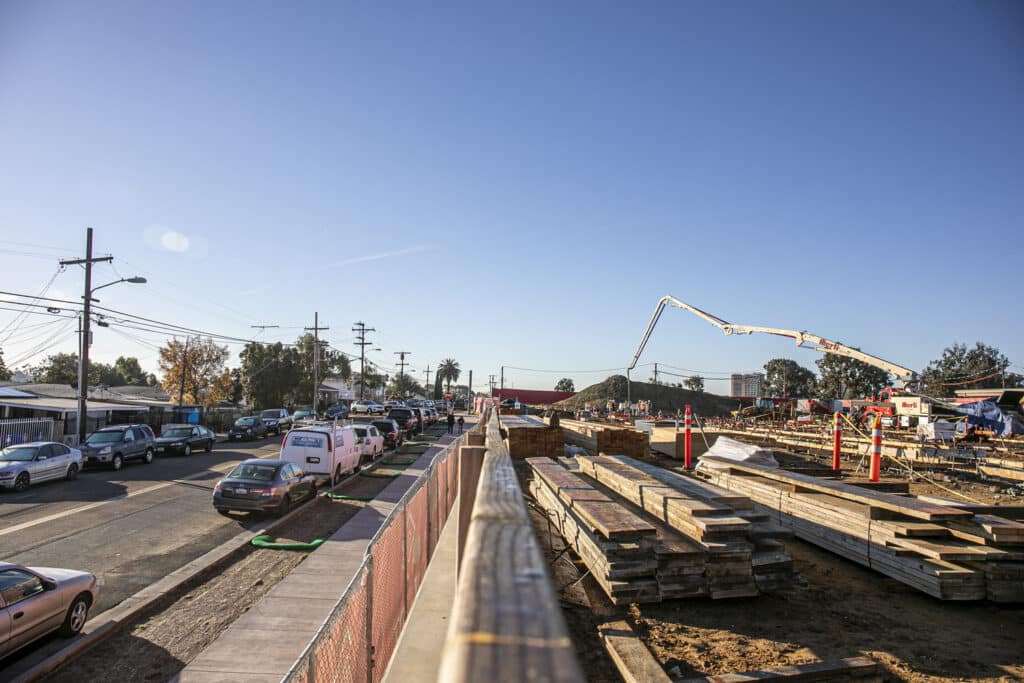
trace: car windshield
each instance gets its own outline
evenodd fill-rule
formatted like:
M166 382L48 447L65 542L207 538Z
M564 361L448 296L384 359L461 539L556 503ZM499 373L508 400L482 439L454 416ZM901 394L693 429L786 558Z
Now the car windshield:
M89 435L86 440L86 443L92 444L105 443L111 443L120 442L123 438L123 432L119 430L114 431L105 431L95 432Z
M261 417L266 418L274 418L279 417L281 411L272 409L270 410L265 410L261 412Z
M382 431L389 432L394 431L393 425L389 422L384 422L376 421L372 423L372 424Z
M235 426L242 426L244 427L251 426L256 422L256 418L248 417L246 418L240 418L235 422Z
M33 446L14 446L0 450L0 460L9 461L31 461L35 456L38 449Z
M162 436L169 438L183 438L187 437L191 435L191 428L171 428L173 429L168 429L163 432Z
M367 435L367 430L364 428L357 427L352 429L357 436L364 437Z
M280 466L246 463L242 463L234 468L229 475L229 478L262 481L273 481Z

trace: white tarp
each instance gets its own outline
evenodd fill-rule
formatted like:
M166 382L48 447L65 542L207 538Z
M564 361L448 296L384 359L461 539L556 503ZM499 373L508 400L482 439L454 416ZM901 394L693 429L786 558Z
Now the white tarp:
M712 456L737 462L771 468L775 468L779 466L771 450L738 441L725 436L719 436L714 444L701 458L697 465L698 469L705 467L712 467L712 463L705 463L702 458Z
M955 427L955 423L944 421L937 421L937 422L925 424L919 424L917 430L917 434L925 439L936 440L951 440L956 436Z

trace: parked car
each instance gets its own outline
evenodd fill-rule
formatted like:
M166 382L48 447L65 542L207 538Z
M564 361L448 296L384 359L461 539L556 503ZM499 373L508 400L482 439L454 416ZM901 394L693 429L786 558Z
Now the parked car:
M352 428L356 438L356 442L360 447L362 458L367 458L371 461L381 456L384 451L384 438L373 424L355 425Z
M151 428L146 425L119 425L100 429L90 434L79 448L82 454L82 466L109 464L115 471L120 469L126 461L136 459L148 464L152 462L155 452L155 438Z
M454 402L454 410L466 410L466 401L462 399L456 399Z
M247 439L251 440L266 437L268 432L266 424L260 417L254 416L248 416L237 419L232 427L228 432L228 440L232 441L236 439L240 440Z
M418 427L420 432L422 432L428 427L430 423L425 408L418 407L413 409L414 415L418 416L419 423Z
M400 400L393 400L387 401L384 404L385 409L389 411L393 408L400 407L406 407L405 403Z
M412 408L404 407L391 409L387 414L387 418L395 420L408 436L412 436L419 433L420 429L417 415Z
M398 448L404 442L404 431L394 419L379 418L374 420L371 424L377 428L384 440L385 447L392 449Z
M279 435L292 427L292 418L286 409L282 408L279 409L270 409L264 410L260 413L260 417L267 429L268 433Z
M98 579L91 573L67 569L23 566L0 561L0 659L55 630L63 637L70 637L79 633L87 621L89 610L99 597Z
M426 409L430 423L432 424L436 423L440 420L440 416L438 410L432 407Z
M213 505L221 514L231 511L269 512L281 515L286 514L294 503L316 497L317 485L315 476L305 472L297 465L279 460L257 459L247 459L239 464L223 479L214 486Z
M82 466L82 455L80 451L56 442L32 442L11 446L0 450L0 489L11 488L18 492L28 488L30 484L57 479L75 480ZM3 625L0 620L0 636Z
M292 425L293 427L300 422L308 422L315 421L317 417L316 413L311 410L297 410L291 415Z
M197 450L212 451L216 438L213 431L204 426L183 424L172 424L163 426L160 437L155 440L155 446L157 454L180 454L188 456Z
M284 439L279 457L281 461L293 463L305 471L313 474L332 484L338 483L345 474L357 471L361 461L361 450L352 426L332 425L302 426L293 429Z
M326 409L324 414L327 419L344 419L348 418L350 411L349 407L343 403L337 403L330 406Z
M353 402L350 409L352 413L381 414L385 413L385 408L383 405L371 400L358 400Z

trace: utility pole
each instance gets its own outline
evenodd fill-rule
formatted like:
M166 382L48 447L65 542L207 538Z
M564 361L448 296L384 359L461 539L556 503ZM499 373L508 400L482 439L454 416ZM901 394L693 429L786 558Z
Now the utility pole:
M406 364L405 359L406 355L411 355L411 352L405 351L398 351L393 353L400 356L400 370L398 384L399 394L403 393L404 375L404 369Z
M502 393L505 385L504 370L504 366L501 366L500 373L500 389ZM503 399L503 394L498 397Z
M657 386L658 382L658 364L656 361L654 364L654 382Z
M183 396L185 385L185 381L188 365L188 349L190 337L186 337L181 361L182 367L180 371L180 381L178 407L180 412L183 404Z
M314 313L314 326L311 328L306 326L305 331L314 331L313 369L314 371L313 394L313 403L312 407L314 415L318 415L319 383L320 344L318 335L321 330L326 331L330 329L329 327L320 327L318 321L318 312Z
M365 380L365 347L373 343L366 341L366 332L376 331L375 328L369 328L361 321L354 323L352 331L357 333L358 341L354 344L360 347L360 378L359 399L363 400L364 396Z
M92 297L92 264L99 262L111 262L113 257L109 256L93 258L93 228L88 226L86 238L86 255L84 259L61 260L59 263L62 268L68 265L84 265L85 271L82 324L80 326L80 346L78 376L77 429L79 443L83 443L87 435L87 414L88 380L90 336L90 316Z
M424 372L426 380L425 385L426 391L429 397L430 393L430 371L431 369L429 364Z
M494 389L496 383L495 379L496 375L490 373L488 382L490 390L489 397L493 397Z
M472 369L469 370L468 389L468 394L466 397L466 404L467 410L472 410L472 403L473 395L472 391L473 379L473 373Z

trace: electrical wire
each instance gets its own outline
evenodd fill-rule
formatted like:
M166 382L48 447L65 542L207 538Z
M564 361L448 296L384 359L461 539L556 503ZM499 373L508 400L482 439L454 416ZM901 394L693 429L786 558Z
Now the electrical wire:
M28 306L33 305L43 297L63 270L62 268L58 268L43 287L37 296L33 298L26 306L26 311ZM23 313L16 316L6 325L0 331L0 336L13 326L14 328L11 333L17 330L18 323L23 319L25 314ZM8 341L10 334L0 340L0 344L4 344Z

